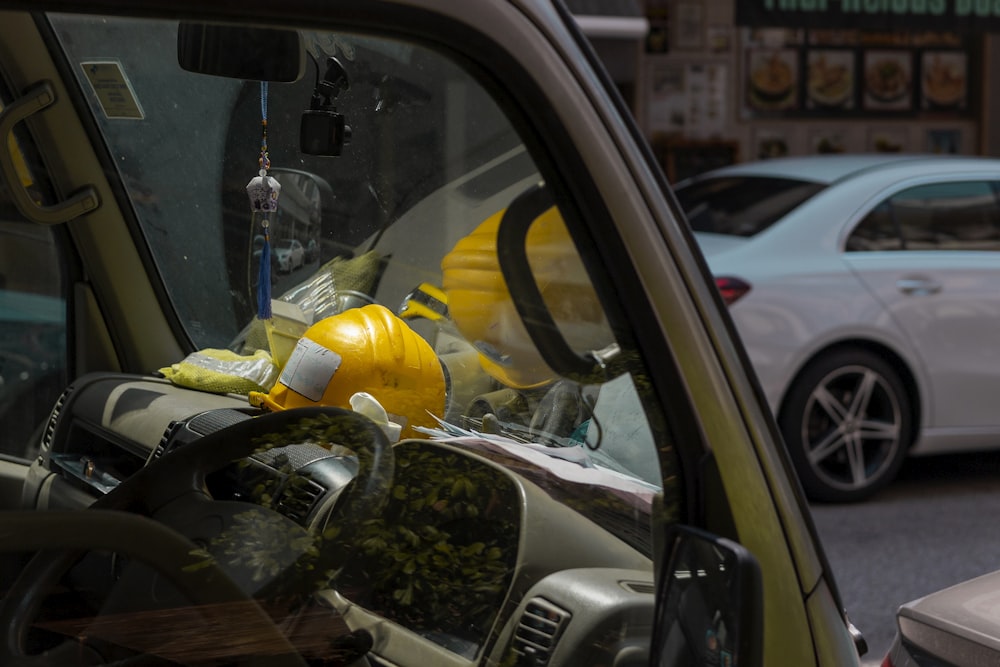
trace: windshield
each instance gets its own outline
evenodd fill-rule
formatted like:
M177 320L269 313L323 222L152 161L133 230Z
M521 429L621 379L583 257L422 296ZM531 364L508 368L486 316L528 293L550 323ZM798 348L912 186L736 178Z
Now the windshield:
M786 178L764 177L720 177L698 179L684 184L679 184L675 191L679 201L694 231L700 232L747 237L753 236L767 229L795 208L824 188L823 184Z
M270 241L280 248L315 240L320 251L307 268L279 279L273 292L277 297L333 258L359 255L373 248L381 258L399 252L383 235L418 202L450 181L463 206L438 223L453 242L463 230L455 221L487 216L489 196L532 175L533 166L515 151L520 142L491 99L450 61L408 44L346 34L303 34L309 56L305 75L296 83L272 83L265 92L259 83L183 71L174 59L152 59L150 52L176 53L177 24L127 20L113 22L64 16L54 23L68 50L76 74L94 109L142 230L184 328L197 348L228 346L258 310L252 282L248 285L247 250L263 229L251 221L246 185L257 174L264 118L271 175L283 186L275 215L270 220ZM300 125L331 57L344 66L345 86L331 102L350 133L339 156L311 155L300 151ZM495 160L495 170L461 186L453 181ZM444 118L457 103L468 117L459 126L430 120ZM406 289L422 282L420 263L415 264ZM397 290L385 302L397 306L406 292ZM104 93L113 86L121 93L113 99ZM411 260L424 249L407 248ZM226 285L228 289L205 290L206 285Z
M614 304L614 290L599 264L582 255L592 242L554 173L517 104L461 55L392 37L344 32L297 31L305 63L295 82L211 75L178 60L178 39L194 38L178 21L55 15L48 18L106 150L106 169L161 287L162 300L189 344L188 357L158 371L166 386L142 380L140 389L76 389L73 402L99 390L108 402L101 427L58 429L45 463L87 492L118 498L156 463L183 465L185 451L206 451L218 431L218 460L203 482L215 500L230 501L211 537L199 537L186 574L221 565L277 619L289 613L287 591L314 591L353 628L370 631L396 661L409 645L421 664L448 664L456 656L495 663L505 652L500 630L519 606L542 604L546 622L592 612L596 628L617 613L614 602L596 612L551 605L543 591L562 587L550 574L581 567L595 595L634 596L640 627L650 627L654 547L651 531L654 503L668 522L681 516L678 463L633 336ZM129 430L133 404L110 407L118 396L141 396L142 409L156 415L159 392L167 392L168 429L147 449L148 415L138 437ZM144 651L184 663L181 654L103 635L115 656ZM369 419L362 424L324 411L292 424L284 416L332 406ZM134 609L132 598L97 604L105 615ZM126 570L131 590L145 589L156 576ZM330 633L321 651L340 650L354 635ZM193 509L187 506L174 517L187 535ZM55 620L47 632L85 632ZM388 626L406 629L381 638ZM613 621L632 628L631 616Z

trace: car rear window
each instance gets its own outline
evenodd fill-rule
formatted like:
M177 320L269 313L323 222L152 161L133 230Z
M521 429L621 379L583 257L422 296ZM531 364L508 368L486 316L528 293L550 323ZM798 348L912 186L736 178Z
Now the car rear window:
M823 184L786 178L741 176L731 177L708 178L677 185L676 194L694 231L746 237L754 236L769 227L792 210L824 188Z

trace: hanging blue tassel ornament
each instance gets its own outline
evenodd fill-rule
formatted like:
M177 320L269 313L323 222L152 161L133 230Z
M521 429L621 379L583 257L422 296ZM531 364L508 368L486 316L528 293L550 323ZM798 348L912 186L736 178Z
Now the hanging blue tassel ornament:
M250 203L252 214L255 218L260 217L260 223L264 239L261 251L257 292L258 319L266 320L271 319L271 285L270 258L271 250L269 240L269 216L277 210L277 203L281 187L277 180L267 175L265 169L261 169L260 174L249 182L246 188Z
M270 319L272 315L271 306L271 281L270 258L271 250L269 242L269 233L265 228L263 245L261 251L259 271L257 295L258 309L258 319Z
M270 215L277 211L281 186L279 182L267 174L270 167L267 144L267 82L261 82L261 117L262 135L260 152L258 160L259 168L258 176L251 179L246 188L249 200L254 229L259 218L264 240L261 252L257 290L257 318L263 320L268 320L272 318L271 299L271 250L269 240L269 223Z

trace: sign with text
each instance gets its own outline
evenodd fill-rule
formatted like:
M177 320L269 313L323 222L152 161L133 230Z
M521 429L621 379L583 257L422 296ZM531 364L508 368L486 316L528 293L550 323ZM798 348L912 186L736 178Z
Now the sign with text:
M911 30L935 30L969 32L984 32L1000 30L1000 0L735 0L737 25L753 27L783 27L817 29Z

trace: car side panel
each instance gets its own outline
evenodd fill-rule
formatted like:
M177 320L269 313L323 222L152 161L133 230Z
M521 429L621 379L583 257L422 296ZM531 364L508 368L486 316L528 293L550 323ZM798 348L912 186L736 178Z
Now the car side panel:
M1000 413L996 409L996 396L1000 394L1000 356L996 344L1000 319L1000 254L989 252L908 252L850 253L844 257L900 325L933 383L924 387L929 408L925 423L930 427L992 428L1000 434Z
M731 307L730 311L753 364L770 405L775 412L779 410L789 385L797 373L821 350L839 342L854 340L874 340L898 349L906 343L906 339L884 312L882 306L840 261L809 258L797 266L785 265L778 271L771 271L762 261L757 269L736 273L752 284L751 291Z

